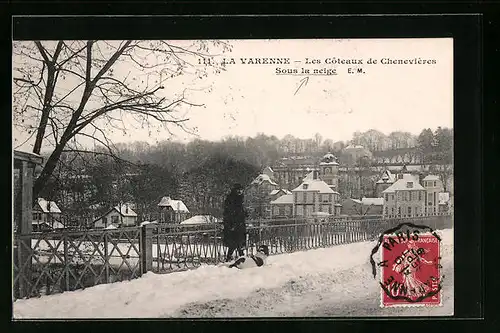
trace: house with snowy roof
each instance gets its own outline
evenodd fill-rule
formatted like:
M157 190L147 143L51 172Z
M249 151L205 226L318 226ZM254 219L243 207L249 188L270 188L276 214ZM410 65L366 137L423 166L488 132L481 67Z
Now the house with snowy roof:
M121 204L111 208L104 214L100 217L95 220L93 224L96 229L106 228L111 229L117 227L122 227L133 226L137 225L137 219L138 217L135 211L131 208L129 204ZM113 224L113 227L109 226Z
M189 217L190 212L185 204L180 200L171 199L169 196L163 196L158 204L159 210L159 223L179 223L185 220Z
M313 171L312 178L306 177L301 184L291 191L293 195L293 216L314 216L314 213L320 212L327 213L331 215L340 215L340 210L341 206L340 201L340 194L332 189L328 184L319 178L319 171Z
M272 177L273 173L271 167L267 167L245 188L245 204L252 219L253 218L270 218L271 213L270 201L273 200L281 195L286 194L286 190L281 190L279 185Z
M222 222L220 220L213 216L209 215L195 215L179 223L182 225L186 225L205 224L209 224Z
M416 176L409 174L402 174L401 179L399 179L386 189L382 193L384 200L383 216L388 217L392 216L409 217L424 215L426 213L425 208L425 202L427 191L419 182L418 176Z
M376 182L375 187L376 197L380 197L382 196L382 192L389 187L397 180L396 178L396 174L392 173L389 169L386 169L382 174L380 179Z
M32 210L32 230L36 232L37 231L45 231L57 229L63 229L64 225L61 220L61 216L62 212L54 201L47 200L43 198L38 198Z
M294 198L293 194L289 190L289 193L283 195L277 198L270 202L271 208L271 218L289 218L293 217Z

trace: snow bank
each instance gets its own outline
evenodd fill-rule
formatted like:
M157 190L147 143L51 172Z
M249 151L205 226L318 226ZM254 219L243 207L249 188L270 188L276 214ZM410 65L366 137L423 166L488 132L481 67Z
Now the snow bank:
M201 303L224 299L234 299L246 297L258 290L278 288L291 283L295 280L309 281L302 288L316 289L327 282L331 287L348 288L350 293L362 293L365 288L377 283L368 277L371 270L369 256L375 242L363 242L320 249L273 256L268 259L268 264L260 268L240 270L217 266L203 266L195 270L163 275L159 275L149 272L140 279L96 286L88 289L41 297L37 299L19 300L14 302L13 311L15 319L30 318L155 318L173 315L179 309L193 303ZM453 230L440 231L443 237L443 260L452 260Z

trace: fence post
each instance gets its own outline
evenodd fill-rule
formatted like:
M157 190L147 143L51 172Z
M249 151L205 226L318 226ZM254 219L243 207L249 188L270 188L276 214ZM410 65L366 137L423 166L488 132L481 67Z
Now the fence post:
M146 273L152 270L153 257L152 244L153 233L152 232L154 226L146 224L141 227L141 234L140 251L142 266L142 274Z
M105 264L104 262L105 268L105 283L110 283L109 266L109 262L108 243L108 234L105 229L104 232L104 241L103 246L104 244L104 248Z
M64 291L69 291L69 272L70 266L69 262L68 245L68 235L65 231L63 235L64 249L64 258L65 276L65 280Z

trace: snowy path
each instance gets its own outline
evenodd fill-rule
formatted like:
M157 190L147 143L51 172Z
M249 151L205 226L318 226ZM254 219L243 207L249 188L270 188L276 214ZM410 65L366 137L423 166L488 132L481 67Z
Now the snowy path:
M269 264L261 268L238 270L223 267L205 266L195 270L165 275L148 274L136 280L97 286L83 290L48 296L36 299L14 301L14 318L95 318L222 317L333 316L452 315L453 308L453 230L440 231L443 237L442 250L442 263L445 276L442 307L428 308L402 308L380 309L379 304L380 298L378 282L373 279L369 262L369 254L375 243L370 241L269 257Z

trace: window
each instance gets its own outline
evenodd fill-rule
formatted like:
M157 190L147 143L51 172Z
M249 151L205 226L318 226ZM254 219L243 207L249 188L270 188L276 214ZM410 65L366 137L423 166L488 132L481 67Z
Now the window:
M307 192L307 201L305 202L309 203L313 203L314 201L314 193L312 192Z
M422 199L422 192L420 191L418 191L418 201L421 201Z
M408 206L407 209L408 215L411 215L411 210L412 212L411 207L412 206Z
M291 207L287 205L286 207L285 205L285 213L287 216L291 215Z
M302 202L305 203L306 203L306 194L308 193L304 192L302 194Z
M324 171L325 174L330 174L331 172L331 168L328 167L324 169L325 173Z
M436 203L436 194L438 193L434 192L433 195L433 204L435 207Z
M302 205L298 205L296 208L296 215L299 216L303 216L304 214L303 207Z
M274 215L279 215L279 207L277 206L275 206L273 212Z
M385 207L385 214L388 215L388 207Z
M392 200L394 200L394 194L390 194L391 201Z
M436 183L438 182L434 181L433 184L434 187L436 187Z
M308 184L303 184L303 189L306 190L308 189Z
M409 188L413 188L413 182L407 182L406 187Z
M111 217L112 221L113 224L117 224L119 221L119 216L113 216Z
M394 207L392 207L391 210L391 214L394 215Z
M321 195L322 197L322 202L329 202L330 200L330 195L328 194L323 194Z
M388 201L389 195L387 194L385 194L385 200Z
M401 207L398 207L398 215L401 215Z

